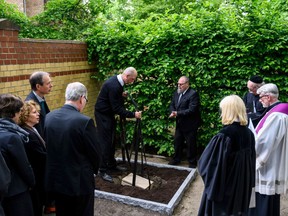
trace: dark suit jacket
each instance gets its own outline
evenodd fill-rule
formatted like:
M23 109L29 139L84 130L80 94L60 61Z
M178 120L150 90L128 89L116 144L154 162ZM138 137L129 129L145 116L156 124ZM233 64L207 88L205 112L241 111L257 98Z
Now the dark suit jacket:
M189 88L181 98L180 102L178 104L179 95L176 91L173 96L172 101L170 105L170 112L173 111L177 111L176 124L176 129L179 129L183 131L196 130L200 126L202 119L201 121L200 106L200 99L198 93L194 90L190 88Z
M44 136L44 126L45 118L46 114L48 114L50 111L47 104L46 103L45 101L45 107L46 113L45 113L42 109L40 112L40 119L39 123L34 126L42 137ZM27 97L26 97L25 101L31 100L35 101L41 108L40 103L37 98L32 91L31 91Z
M114 117L115 113L121 116L129 118L133 118L135 115L134 113L129 111L125 109L124 104L124 99L122 95L123 92L123 88L119 82L117 78L117 76L114 76L105 81L98 96L95 106L95 113L98 112L105 115Z
M46 183L45 185L48 192L53 192L65 194L71 196L87 195L93 193L95 186L94 174L97 174L100 161L100 147L96 135L96 129L93 120L77 111L75 107L66 104L61 108L53 111L47 114L45 122L45 136L47 152L46 171Z

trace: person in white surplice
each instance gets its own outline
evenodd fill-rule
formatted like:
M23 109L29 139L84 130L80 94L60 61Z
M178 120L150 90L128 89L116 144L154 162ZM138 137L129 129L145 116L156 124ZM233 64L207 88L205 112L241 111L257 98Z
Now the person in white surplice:
M260 97L260 101L266 109L265 113L255 129L256 135L256 183L255 187L256 195L256 207L250 209L249 216L272 216L280 216L280 194L287 194L288 190L288 132L287 134L288 126L288 103L282 103L278 100L279 94L277 86L273 82L262 86L257 91Z

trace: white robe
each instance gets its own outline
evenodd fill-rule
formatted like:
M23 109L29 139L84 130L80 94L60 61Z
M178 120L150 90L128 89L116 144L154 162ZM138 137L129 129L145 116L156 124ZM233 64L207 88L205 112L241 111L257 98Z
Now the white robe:
M284 194L288 194L288 126L288 115L280 112L272 112L267 118L262 128L258 132L256 136L256 182L255 191L265 195Z

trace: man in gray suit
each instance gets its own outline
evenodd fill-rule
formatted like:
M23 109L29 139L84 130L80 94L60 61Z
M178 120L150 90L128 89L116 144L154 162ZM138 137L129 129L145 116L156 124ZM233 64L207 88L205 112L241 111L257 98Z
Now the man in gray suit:
M80 216L93 216L94 208L94 195L95 181L94 174L97 174L101 158L100 146L97 139L96 130L93 119L85 115L81 114L85 106L88 101L87 96L87 90L85 86L78 82L74 82L67 85L65 96L66 100L64 106L47 114L46 117L44 131L47 148L46 190L54 194L57 212L57 216L65 216L69 215Z

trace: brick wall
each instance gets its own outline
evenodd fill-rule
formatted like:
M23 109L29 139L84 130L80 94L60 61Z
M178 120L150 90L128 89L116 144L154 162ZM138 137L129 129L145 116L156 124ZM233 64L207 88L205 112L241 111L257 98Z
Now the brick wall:
M95 71L95 65L88 64L87 59L87 47L85 43L72 41L46 40L24 39L18 39L18 30L13 30L13 26L9 23L1 27L1 21L0 23L0 93L10 93L15 94L25 99L27 94L30 92L30 85L28 80L31 73L38 70L49 72L52 78L53 87L52 91L46 98L48 105L51 110L61 107L64 103L65 90L68 83L78 81L84 84L88 90L88 97L89 101L86 106L84 113L94 119L94 106L101 84L94 79L90 79L91 74Z

